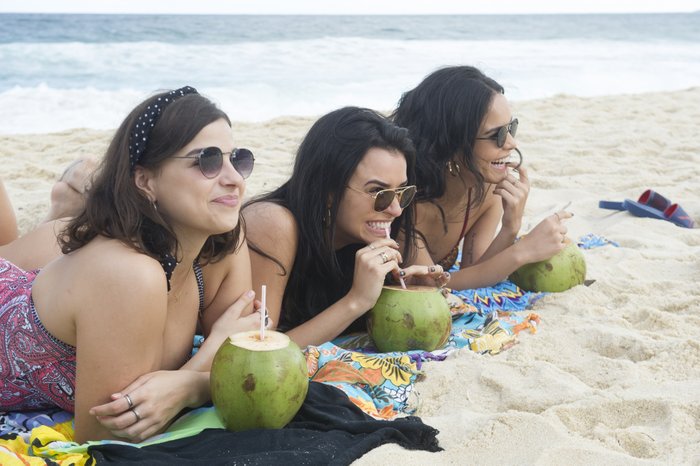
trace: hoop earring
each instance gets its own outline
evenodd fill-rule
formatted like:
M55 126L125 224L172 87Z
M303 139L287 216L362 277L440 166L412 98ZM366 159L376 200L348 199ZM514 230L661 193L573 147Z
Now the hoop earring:
M446 165L448 170L450 174L450 175L455 176L455 177L459 175L460 171L460 167L458 163L451 160L446 163Z

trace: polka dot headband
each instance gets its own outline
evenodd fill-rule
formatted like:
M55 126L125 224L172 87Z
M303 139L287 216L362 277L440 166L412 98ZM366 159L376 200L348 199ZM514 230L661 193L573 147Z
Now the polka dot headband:
M197 90L189 86L184 87L171 91L164 96L158 97L154 102L147 106L144 112L136 119L136 123L130 135L129 144L130 167L133 170L146 149L150 132L155 125L163 110L171 103L181 97L190 94L198 94Z

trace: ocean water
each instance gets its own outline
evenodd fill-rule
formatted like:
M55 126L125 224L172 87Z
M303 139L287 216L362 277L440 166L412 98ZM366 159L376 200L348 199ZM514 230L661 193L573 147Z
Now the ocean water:
M405 16L344 16L68 15L0 14L0 134L58 131L76 127L115 128L133 106L155 91L191 85L220 104L233 120L260 121L286 115L319 115L344 105L358 105L391 111L402 93L416 85L425 75L444 65L473 64L503 84L510 99L520 100L544 97L562 93L591 96L681 89L700 85L700 14Z

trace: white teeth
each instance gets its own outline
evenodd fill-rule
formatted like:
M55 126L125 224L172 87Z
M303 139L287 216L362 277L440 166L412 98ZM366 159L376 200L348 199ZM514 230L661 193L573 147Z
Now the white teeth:
M368 225L372 228L380 229L384 230L388 228L390 228L391 224L390 222L368 222Z

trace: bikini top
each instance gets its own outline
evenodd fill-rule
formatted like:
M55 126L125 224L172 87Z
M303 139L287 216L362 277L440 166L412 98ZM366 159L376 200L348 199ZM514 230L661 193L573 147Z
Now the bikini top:
M455 263L459 254L459 250L460 244L466 234L468 225L471 205L471 189L468 189L468 199L467 206L463 223L463 227L455 245L451 251L442 259L436 262L436 265L440 265L444 271L449 271Z

